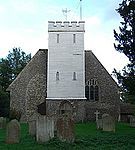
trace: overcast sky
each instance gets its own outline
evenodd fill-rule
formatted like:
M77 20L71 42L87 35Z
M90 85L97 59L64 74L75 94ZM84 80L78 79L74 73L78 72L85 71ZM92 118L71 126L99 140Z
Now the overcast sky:
M62 12L62 9L67 9L71 11L68 14L68 21L79 21L79 14L80 0L0 0L0 58L5 57L8 53L13 47L21 47L27 54L31 52L33 56L39 49L48 49L48 21L65 21L65 17ZM113 29L116 29L117 31L120 24L121 19L118 14L115 10L123 0L82 0L82 15L85 22L85 50L92 50L93 52L109 72L110 74L113 70L113 68L120 69L127 63L127 59L124 55L119 53L114 50L113 43L115 42L113 34Z

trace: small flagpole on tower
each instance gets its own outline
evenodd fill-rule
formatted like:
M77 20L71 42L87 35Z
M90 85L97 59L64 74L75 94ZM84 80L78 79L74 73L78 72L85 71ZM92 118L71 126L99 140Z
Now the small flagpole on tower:
M80 20L82 20L82 0L80 0Z

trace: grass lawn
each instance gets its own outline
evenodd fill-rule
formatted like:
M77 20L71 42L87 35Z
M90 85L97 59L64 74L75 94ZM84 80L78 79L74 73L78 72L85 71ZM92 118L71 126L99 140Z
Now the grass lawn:
M55 138L46 143L42 144L40 144L36 143L35 139L28 135L28 125L26 124L22 124L21 127L21 139L19 144L11 144L9 145L5 143L5 135L6 131L2 129L0 129L0 150L135 150L135 128L129 127L129 125L128 124L118 123L116 126L116 131L115 133L109 132L98 131L97 132L95 123L79 123L81 124L76 124L75 129L76 140L75 141L73 144L69 144L64 142L60 142L57 138L56 140Z

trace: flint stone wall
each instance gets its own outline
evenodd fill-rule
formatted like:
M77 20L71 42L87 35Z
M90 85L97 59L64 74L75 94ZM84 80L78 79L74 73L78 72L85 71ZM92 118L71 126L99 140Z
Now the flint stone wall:
M54 114L53 115L58 113L58 107L61 101L51 100L50 101L46 101L47 91L47 57L48 55L47 50L39 50L37 53L27 65L21 72L16 79L12 83L7 90L11 91L10 92L10 108L13 109L15 108L17 111L21 111L22 113L21 121L25 121L23 122L29 121L30 117L33 113L36 113L40 104L46 102L46 113L50 115L50 114ZM95 117L94 112L99 109L101 115L104 113L108 113L113 116L117 119L120 112L119 101L118 86L106 70L91 51L85 51L85 82L86 82L91 79L95 78L98 82L99 86L99 101L93 102L95 101L75 100L69 100L74 103L73 104L75 107L74 111L75 121L82 121L87 120L85 121L95 120Z
M29 110L27 106L26 104L29 103L36 103L37 105L37 101L36 98L38 97L38 103L40 103L42 102L39 102L39 98L41 98L41 101L44 101L46 96L46 92L41 93L40 90L43 91L43 90L39 88L44 87L44 90L46 90L47 76L47 50L43 49L42 49L38 51L31 60L26 66L20 73L17 77L11 84L8 88L7 91L10 91L10 109L15 109L22 112L21 121L27 122L27 117L26 115L33 113L31 112L36 110ZM41 76L44 75L44 81L45 82L41 83L42 80ZM40 96L39 94L35 96L35 92L37 92L41 94ZM37 90L35 90L36 87L34 86L38 85ZM36 108L35 108L35 104L33 109L38 109ZM39 82L38 81L38 77L40 78ZM39 83L36 83L35 83L34 80L37 82ZM32 92L32 88L34 88L33 90ZM29 102L26 100L30 100ZM34 83L32 83L33 80ZM32 93L33 91L33 95ZM28 109L28 111L26 110ZM31 80L32 78L32 81ZM31 84L33 85L30 85Z
M84 109L85 101L83 100L67 100L72 104L73 110L73 114L72 114L75 121L78 122L83 122L85 117L85 107ZM52 100L48 101L47 99L46 104L47 111L46 109L47 115L51 116L54 115L55 117L55 123L56 121L59 116L59 112L60 114L59 109L60 105L63 100Z
M119 96L118 92L119 90L118 86L111 76L103 66L92 52L93 51L85 51L85 80L86 82L91 79L96 79L98 83L99 87L99 101L94 102L92 101L87 101L85 106L86 112L86 120L95 120L95 116L93 115L96 110L98 110L102 113L99 115L101 115L106 112L112 115L117 119L120 112L120 103Z

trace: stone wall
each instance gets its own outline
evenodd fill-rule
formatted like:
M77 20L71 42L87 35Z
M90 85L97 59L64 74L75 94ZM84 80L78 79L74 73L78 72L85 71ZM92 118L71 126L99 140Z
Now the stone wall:
M32 103L33 103L36 101L35 97L36 99L39 95L37 93L37 97L34 96L35 92L39 93L41 87L44 87L44 90L43 95L42 95L39 97L42 102L44 98L42 97L46 96L46 89L47 71L47 50L40 49L34 56L32 59L20 73L18 76L12 83L7 90L10 91L10 107L11 109L15 109L22 112L22 116L21 119L22 121L26 121L26 111L27 107L26 106L27 98L29 99L28 93L30 93L31 87L32 84L36 89L35 85L38 85L36 92L33 88L33 102L29 102ZM44 78L44 85L41 85L41 80L42 82L43 81L42 74ZM38 81L38 76L39 78L39 82L37 83L33 82L33 83L30 81ZM30 99L32 99L31 96ZM42 80L41 79L42 77ZM42 92L42 89L41 90Z
M29 82L27 86L26 93L26 99L25 106L27 119L28 121L30 117L37 112L38 108L37 106L45 101L46 95L46 76L43 74L39 74L37 73Z
M21 120L24 121L28 121L31 116L32 115L37 113L38 105L39 105L45 101L47 94L46 96L47 78L47 50L39 50L37 53L22 71L14 81L9 87L8 89L10 92L10 107L11 109L15 108L17 111L21 111L22 115ZM99 109L100 113L99 118L103 113L107 113L117 118L119 113L119 101L118 86L109 74L95 56L91 51L85 51L85 78L86 82L91 79L94 78L98 81L99 89L100 87L99 93L99 97L100 95L99 101L89 101L78 99L71 99L68 101L72 104L73 110L73 115L76 121L93 120L95 120L95 116L94 112ZM58 100L54 99L56 100L47 100L46 103L46 109L47 115L53 115L57 116L59 109L60 104L64 99Z
M94 113L95 113L97 109L100 113L99 115L99 119L101 119L103 114L107 113L108 114L115 118L117 121L118 119L119 111L119 107L118 107L115 105L111 105L107 103L102 104L102 102L90 102L86 101L85 106L86 115L85 117L85 121L95 121L96 119L96 117Z
M92 52L93 51L85 51L85 71L86 69L85 76L85 82L86 82L91 79L96 79L98 83L99 87L99 101L87 101L85 106L86 110L86 119L89 120L94 120L95 118L94 113L96 110L100 110L101 114L103 113L107 113L112 114L117 118L119 113L120 108L119 107L119 101L120 103L119 96L119 89L117 84L116 83L107 71L103 66Z
M80 122L81 120L83 123L85 116L85 107L84 109L85 104L85 100L69 100L69 101L71 104L73 109L72 113L73 117L74 118L76 122ZM48 101L47 99L46 104L47 111L46 109L47 115L51 116L51 115L55 116L55 119L57 119L57 116L58 118L60 111L59 113L59 109L61 102L64 100L50 100Z

